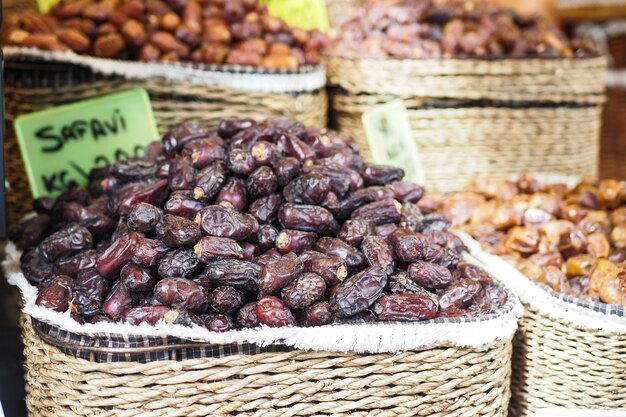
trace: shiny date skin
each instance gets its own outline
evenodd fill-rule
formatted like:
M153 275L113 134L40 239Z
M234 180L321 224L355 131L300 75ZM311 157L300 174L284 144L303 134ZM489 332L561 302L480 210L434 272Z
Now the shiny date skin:
M383 269L387 275L392 274L395 266L394 254L390 246L383 238L376 236L366 236L363 240L361 246L361 251L365 256L368 262L371 267L377 267Z
M373 310L379 320L386 321L416 321L430 319L436 317L438 310L438 304L434 299L420 294L392 294L388 295L384 295L378 299L374 305Z
M320 239L316 242L315 249L320 252L330 255L336 256L344 260L350 274L363 269L367 263L365 256L361 252L349 245L339 239L326 237Z
M208 305L208 301L205 293L201 286L191 280L183 278L167 278L158 282L154 288L154 295L157 300L164 305L175 308L182 308L195 313L200 313L205 311Z
M217 285L227 285L253 292L256 292L260 289L258 284L261 273L261 266L247 261L231 259L222 259L207 263L204 275L209 280Z
M39 246L40 252L48 261L54 261L60 257L66 255L70 255L79 251L90 248L93 243L93 238L91 234L85 227L79 226L68 226L57 231L43 240Z
M255 218L247 214L241 213L235 210L216 205L211 206L207 206L198 213L195 220L204 235L230 238L237 240L243 240L248 238L258 230L259 225Z
M448 287L452 282L452 273L446 268L432 263L421 261L417 261L417 262L410 264L408 270L407 270L409 278L421 286L428 289L439 289Z
M72 278L68 276L60 275L54 277L48 282L41 286L35 303L40 306L57 311L62 312L66 311L69 307L69 303L72 298L74 282Z
M290 253L275 260L263 265L259 280L259 288L263 293L270 294L281 290L301 275L304 271L304 264L294 253Z
M332 311L328 302L320 302L307 307L304 311L300 319L300 325L307 327L321 326L332 323L334 317Z
M276 297L272 296L267 296L260 299L256 304L256 314L259 324L271 327L279 327L292 326L296 325L296 321L287 305L282 301Z
M367 309L379 298L383 295L383 291L387 283L387 275L383 269L374 267L370 267L357 274L352 276L339 285L335 293L330 300L330 305L334 313L341 318L352 316Z

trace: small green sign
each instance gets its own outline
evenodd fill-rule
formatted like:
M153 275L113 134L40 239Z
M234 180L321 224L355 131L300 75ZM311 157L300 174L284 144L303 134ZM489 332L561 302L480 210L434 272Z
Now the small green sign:
M41 13L46 13L53 6L60 1L58 0L37 0L37 4L39 9Z
M374 163L396 166L404 169L406 179L422 185L425 179L417 145L412 135L410 124L405 106L402 100L397 99L376 107L362 115L362 121Z
M58 194L74 183L81 185L87 184L89 171L93 168L106 166L118 160L143 155L144 147L152 141L158 139L158 133L149 97L144 89L132 89L24 115L18 117L14 124L20 149L25 165L32 193L35 198Z
M308 30L316 28L325 33L330 29L330 24L325 0L260 0L260 3L266 5L270 14L282 19L291 26Z

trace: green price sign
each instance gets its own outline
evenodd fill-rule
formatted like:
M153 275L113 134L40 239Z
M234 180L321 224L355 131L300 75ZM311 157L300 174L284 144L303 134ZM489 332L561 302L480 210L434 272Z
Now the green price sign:
M60 1L58 0L37 0L37 4L39 9L41 13L45 13L53 6Z
M87 183L89 171L93 168L106 166L118 160L143 155L144 147L159 137L149 97L144 89L134 89L121 92L19 116L14 123L20 149L25 165L32 193L35 198L43 196L59 194L73 183L83 185Z
M295 27L308 30L316 28L323 32L327 32L330 28L330 24L325 0L260 0L260 4L265 4L268 8L269 13L284 20L288 24Z
M362 122L374 162L380 164L396 166L404 169L406 179L422 185L424 181L424 175L418 148L412 134L407 112L403 101L398 99L376 107L362 115Z

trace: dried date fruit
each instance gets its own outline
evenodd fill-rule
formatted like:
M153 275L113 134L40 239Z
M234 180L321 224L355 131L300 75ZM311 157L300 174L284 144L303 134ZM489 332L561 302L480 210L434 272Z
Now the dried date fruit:
M366 164L361 175L366 185L384 185L394 181L400 181L404 176L404 171L399 168L387 166L370 164Z
M229 314L240 308L245 302L245 293L233 287L227 286L219 286L209 295L209 305L216 311L223 314Z
M338 230L338 225L333 216L329 211L319 206L299 204L290 204L288 203L281 206L278 213L278 218L282 226L287 229L293 229L318 233L324 233L330 230Z
M287 157L279 160L273 165L274 172L277 178L278 184L281 186L285 186L292 180L297 177L300 171L301 165L300 161L298 159L291 157Z
M122 235L115 239L107 249L101 254L96 263L96 268L99 273L106 278L110 279L114 279L121 269L132 257L134 248L141 237L135 232L131 232Z
M256 314L259 324L271 327L279 327L292 326L296 325L296 321L291 312L284 302L273 296L267 296L260 299L256 304Z
M102 305L109 289L109 281L97 273L94 268L88 268L80 272L74 281L73 296L73 304L80 313L87 316L94 316L102 313Z
M317 239L317 235L312 232L307 232L296 230L285 229L278 234L275 240L275 245L280 253L285 254L292 252L296 254L300 254L312 248Z
M279 233L276 228L269 224L262 224L257 231L252 238L257 245L260 250L263 251L267 250L273 247L277 239Z
M41 286L36 301L36 305L61 312L68 310L70 301L73 295L73 289L74 283L71 277L63 275L60 275L53 278Z
M52 278L54 274L54 268L53 264L49 263L41 253L39 249L35 248L24 252L20 257L21 269L28 281L36 285L38 285Z
M261 267L253 263L247 261L231 259L221 259L207 264L204 275L211 281L217 284L227 285L253 292L260 290L258 284L261 273Z
M396 222L400 220L402 206L396 199L385 199L367 204L355 210L351 216L351 220L359 219L367 221L377 225Z
M189 191L174 191L164 205L164 212L194 220L199 211L203 209L206 205L200 201L193 198L193 193Z
M260 198L251 203L248 209L248 213L255 218L258 222L265 223L272 223L277 219L279 210L283 200L280 194L272 194L268 196Z
M138 307L131 307L123 312L120 318L121 322L137 326L143 323L146 323L150 325L154 325L161 320L163 320L165 316L170 310L168 307L162 306L142 306Z
M131 294L124 286L121 280L117 280L113 285L102 305L102 312L113 319L118 319L125 310L133 304L134 300Z
M166 214L156 226L156 234L157 238L170 247L174 248L184 246L192 245L197 242L201 235L200 227L195 223L187 218Z
M165 278L158 282L154 288L154 295L157 300L164 305L175 308L182 308L195 313L201 313L207 309L208 301L206 296L201 286L191 280L183 278Z
M320 239L316 242L315 249L328 255L336 256L344 260L349 273L353 273L364 268L367 263L365 256L361 252L339 239L326 237Z
M304 269L303 263L293 252L271 261L263 265L259 279L259 289L264 293L273 293L280 290L289 284L303 273Z
M211 331L216 332L223 332L234 329L235 325L233 321L230 316L222 315L216 315L208 317L205 323L206 328Z
M130 228L136 231L148 234L154 233L156 226L160 222L164 212L159 208L147 203L139 203L133 207L128 215L127 223Z
M428 289L439 289L448 287L452 282L452 274L448 269L439 265L422 261L418 261L409 265L408 272L409 278L418 284Z
M193 195L196 200L207 202L214 198L222 188L226 181L227 169L225 163L218 161L204 168L197 173L195 179L195 186L193 190Z
M331 310L330 306L328 302L320 302L315 304L314 304L305 309L300 320L301 325L308 327L319 326L330 324L333 320L333 314Z
M243 211L247 204L247 190L245 182L241 178L230 177L226 182L218 194L216 200L219 205L225 206L225 202L230 205L228 207L241 211Z
M454 309L458 309L465 308L479 292L482 288L479 282L469 279L462 279L457 282L449 286L439 297L439 308L443 311L448 311Z
M193 248L187 247L175 249L165 254L158 265L158 273L161 278L177 277L188 278L200 269L200 264L194 252Z
M388 321L417 321L430 319L436 317L438 310L438 304L435 299L419 294L392 294L388 295L384 295L377 300L373 307L373 310L379 320Z
M85 227L79 226L68 226L57 231L44 239L39 246L40 253L49 261L54 261L64 255L69 255L85 249L90 248L93 242L93 238L90 232Z
M285 186L283 190L283 196L288 203L317 205L322 202L331 189L330 180L326 177L318 173L310 173L298 177Z
M395 264L394 255L390 246L383 238L376 236L365 236L361 245L361 250L371 267L375 267L383 269L387 275L392 274Z
M246 328L253 328L258 326L259 324L256 313L256 302L252 302L247 304L240 308L237 314L236 320L239 327Z
M159 262L171 249L161 241L145 238L139 238L134 244L131 249L131 261L143 268L154 268Z
M211 236L225 237L237 240L247 239L258 230L259 225L255 218L250 215L239 212L233 209L215 205L216 206L208 206L201 210L196 216L195 221L200 227L203 234Z
M339 285L335 294L331 297L330 302L331 308L336 315L341 318L352 316L365 310L383 295L383 291L387 283L387 275L383 269L374 267L370 267L357 274L352 276Z
M200 262L207 263L214 260L226 258L240 260L245 258L244 249L233 239L209 236L211 237L202 237L195 246L194 251Z
M252 199L256 199L269 196L275 192L278 186L277 178L272 169L267 166L261 166L254 171L248 176L247 183L248 191Z
M128 291L133 292L143 292L151 290L154 287L155 279L150 270L140 267L133 263L128 263L120 270L120 279Z
M338 237L345 242L353 246L360 246L365 236L369 236L374 235L376 231L373 224L364 220L348 220L341 227Z
M314 273L304 273L288 285L281 290L281 299L291 308L296 309L302 309L307 307L322 298L326 290L326 284L324 279L320 276Z
M74 277L76 277L79 272L95 266L99 254L98 250L93 249L81 252L75 255L58 259L54 264L53 270L56 275L68 275Z
M345 262L338 256L322 254L317 254L308 259L304 259L304 271L317 274L322 277L329 286L338 284L344 281L348 273Z
M400 228L389 234L388 241L398 258L406 262L414 262L418 260L423 256L423 252L428 243L425 237L421 234L417 232L413 232L407 229Z

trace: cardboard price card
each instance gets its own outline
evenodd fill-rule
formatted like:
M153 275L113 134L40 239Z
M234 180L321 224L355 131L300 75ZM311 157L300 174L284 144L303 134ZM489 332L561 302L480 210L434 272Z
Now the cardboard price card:
M308 30L316 28L325 33L330 29L330 23L325 0L260 0L260 4L265 4L268 8L269 13L274 16L282 19L289 25L295 27Z
M398 99L376 107L362 115L362 121L374 163L399 167L405 170L405 179L422 185L424 181L424 175L417 145L413 137L406 109L402 100Z
M142 156L145 146L159 137L149 97L144 89L132 89L20 116L15 121L15 128L20 149L25 165L32 193L35 198L59 194L73 183L81 185L87 184L89 171L93 168L104 167L122 159Z

